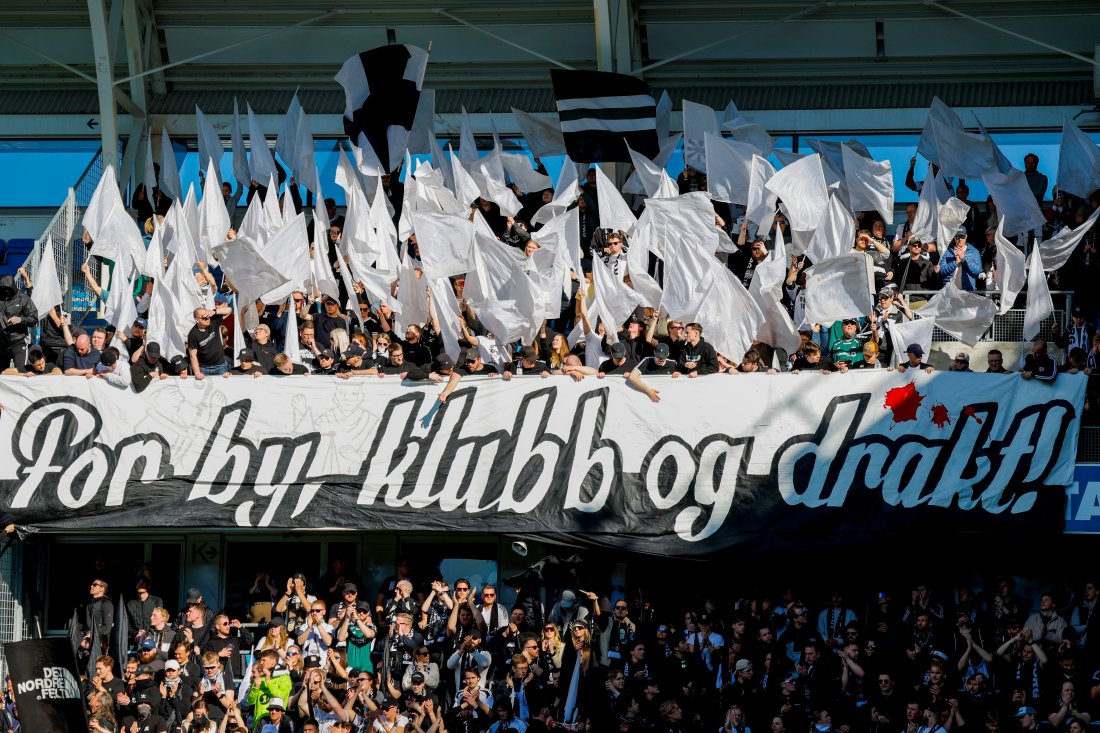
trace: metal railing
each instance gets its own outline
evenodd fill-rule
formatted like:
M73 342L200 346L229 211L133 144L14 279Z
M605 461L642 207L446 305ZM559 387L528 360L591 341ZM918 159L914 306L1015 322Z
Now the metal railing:
M1026 309L1014 308L1003 314L998 314L987 332L978 340L982 342L1025 342L1023 331ZM1064 328L1069 320L1068 314L1072 312L1073 302L1073 291L1050 291L1055 305L1053 319L1042 324L1038 336L1047 340L1052 340L1051 324L1055 322ZM902 295L908 305L912 297L929 299L940 291L918 290L902 291ZM936 326L932 338L933 343L956 342L956 338ZM1000 302L1001 294L997 291L976 293ZM914 317L921 318L921 311L919 307L913 311Z
M81 269L82 265L87 261L93 276L102 279L98 261L87 259L87 248L81 240L82 230L80 225L84 212L94 193L103 174L103 155L98 151L72 188L69 188L67 196L36 243L23 265L33 283L48 240L53 239L55 263L64 299L62 309L71 314L72 325L79 325L92 313L96 312L97 299Z
M1081 426L1079 434L1077 452L1077 463L1100 463L1100 426Z

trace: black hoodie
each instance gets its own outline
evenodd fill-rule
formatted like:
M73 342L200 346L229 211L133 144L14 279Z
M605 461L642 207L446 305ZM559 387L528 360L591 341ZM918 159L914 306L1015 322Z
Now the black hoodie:
M36 309L28 296L21 293L16 289L14 277L10 275L2 275L0 279L0 321L0 348L17 346L23 343L29 330L35 326L38 320ZM8 324L11 317L20 317L19 321L13 324Z

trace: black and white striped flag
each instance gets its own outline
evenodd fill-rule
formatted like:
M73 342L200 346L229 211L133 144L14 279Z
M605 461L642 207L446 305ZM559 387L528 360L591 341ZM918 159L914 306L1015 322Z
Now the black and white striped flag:
M563 135L569 157L576 162L631 162L628 147L650 158L655 157L659 151L656 127L656 103L646 83L633 76L607 72L552 70L551 75Z
M344 125L351 142L361 154L356 156L364 173L376 174L394 171L402 161L409 134L413 126L428 59L428 52L415 46L395 44L379 47L359 54L348 59L335 77L344 89L346 98Z

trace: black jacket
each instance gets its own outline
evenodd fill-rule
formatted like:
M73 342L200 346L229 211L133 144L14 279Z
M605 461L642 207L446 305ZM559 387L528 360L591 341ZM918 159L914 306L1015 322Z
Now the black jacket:
M24 342L29 331L37 325L38 317L37 310L28 296L19 292L16 287L14 277L10 275L2 275L0 279L0 341L0 347L9 347L18 346ZM16 324L8 324L9 319L17 316L21 319Z

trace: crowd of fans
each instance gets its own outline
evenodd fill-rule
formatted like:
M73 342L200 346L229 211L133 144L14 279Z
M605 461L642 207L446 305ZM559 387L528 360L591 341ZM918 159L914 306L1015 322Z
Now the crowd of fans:
M236 340L232 315L233 287L214 262L196 262L192 269L204 305L194 311L194 326L186 335L186 354L166 359L161 345L146 338L152 281L140 277L133 294L138 317L133 323L76 328L58 307L39 315L25 292L33 284L28 276L0 278L0 368L6 374L37 375L60 374L102 379L119 388L143 391L154 379L323 374L346 378L372 376L448 383L440 398L445 400L463 376L561 375L576 379L622 376L657 401L660 393L645 378L652 375L692 378L725 372L834 371L869 368L929 368L921 344L911 344L904 354L893 354L890 325L915 316L910 307L961 269L962 289L995 291L998 287L993 236L998 216L994 202L971 203L965 181L956 181L952 193L971 208L951 243L921 242L912 233L916 204L906 206L906 216L890 237L878 212L860 212L853 249L871 258L878 291L873 313L829 325L806 322L804 300L806 257L792 255L782 302L802 336L802 347L790 354L759 341L736 363L713 349L700 325L669 318L663 311L639 307L624 324L606 324L587 313L592 263L599 258L617 272L630 246L628 233L601 228L594 170L588 170L578 200L584 278L574 277L572 302L563 300L559 317L546 320L531 343L500 343L463 295L464 277L450 278L460 307L461 352L456 360L444 353L439 316L428 290L426 320L395 333L394 315L384 302L370 300L360 282L348 294L341 279L339 299L319 292L295 292L291 302L271 305L256 302L259 324ZM1060 365L1039 341L1019 364L990 351L987 370L1052 379L1059 370L1093 372L1100 357L1100 341L1094 329L1097 302L1091 286L1097 267L1097 230L1083 238L1068 265L1055 273L1058 288L1074 291L1072 324L1053 326L1054 341L1066 354ZM715 201L715 222L736 242L738 251L720 255L746 287L768 254L771 232L759 231L737 208ZM496 204L480 198L474 205L501 241L529 255L538 248L538 228L528 224L535 211L551 200L554 191L524 192L512 186L525 207L515 218L502 215ZM1085 220L1100 203L1100 191L1085 202L1058 193L1046 209L1049 226L1020 238L1020 247ZM141 186L132 202L148 233L173 203L156 188L148 201ZM1043 202L1048 188L1046 177L1037 171L1038 157L1025 157L1025 174L1038 201ZM400 218L403 186L397 174L383 177L382 189ZM706 176L688 168L676 180L681 193L707 189ZM328 243L338 245L343 235L343 217L328 199ZM973 369L968 352L959 352L949 368L962 371ZM291 195L287 206L303 207L292 177L282 183ZM108 297L85 263L84 277L98 298ZM289 309L293 307L298 329L297 342L287 343ZM399 246L417 264L419 256L415 236ZM268 196L266 188L253 183L247 200ZM235 211L238 198L225 184L225 204ZM789 235L782 210L776 216L777 229ZM653 261L652 275L661 279L660 262ZM910 168L907 185L918 189ZM347 266L336 256L333 268Z
M1085 731L1100 709L1100 629L1093 629L1099 588L1093 581L1020 596L1011 577L982 588L960 584L939 595L927 584L851 598L836 589L816 602L790 586L767 592L728 586L646 598L622 589L599 593L580 589L516 589L512 605L504 606L498 586L430 575L421 579L403 559L375 594L341 561L316 581L298 572L285 578L259 573L247 594L251 612L265 620L248 625L212 608L194 588L177 614L165 608L143 575L126 607L130 632L124 660L105 654L114 611L107 580L97 573L79 618L84 630L79 652L95 662L84 685L92 731L162 731L452 733L565 730L671 733L717 730L721 733L888 733Z

